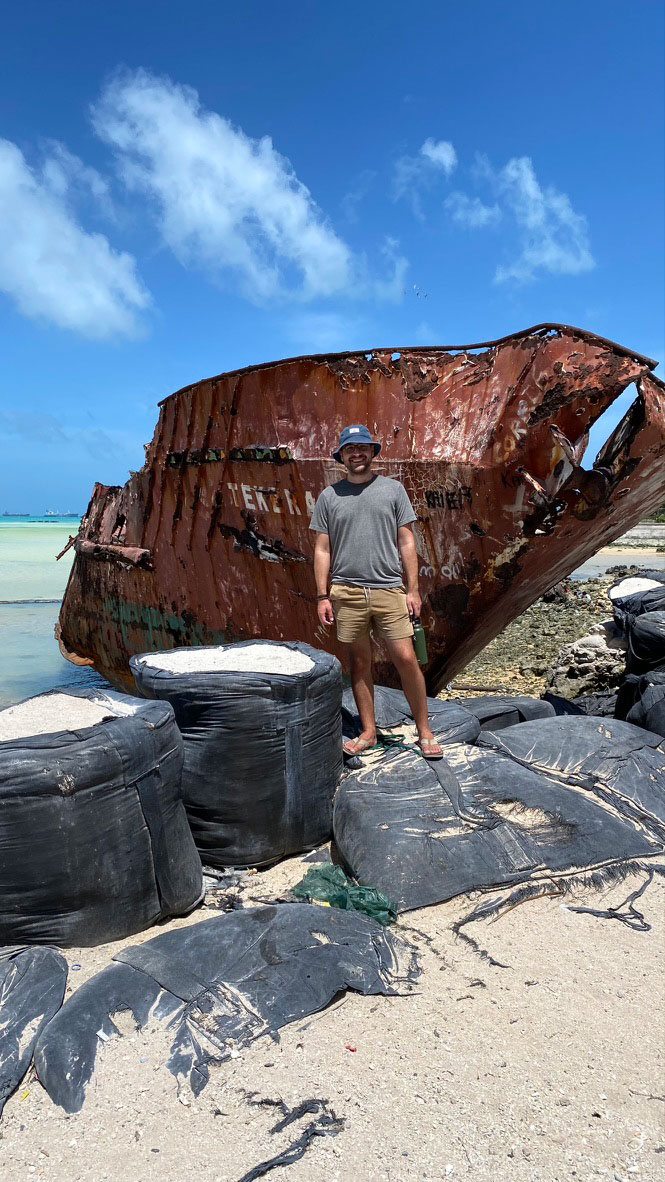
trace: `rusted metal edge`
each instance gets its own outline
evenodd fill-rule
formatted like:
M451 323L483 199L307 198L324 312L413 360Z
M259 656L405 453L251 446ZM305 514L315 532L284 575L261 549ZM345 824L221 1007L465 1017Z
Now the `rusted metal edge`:
M526 337L551 332L568 332L586 341L595 341L618 352L643 363L652 371L658 366L659 361L631 350L612 340L575 326L554 322L544 322L489 341L455 345L382 346L350 351L300 355L238 368L192 382L160 400L156 405L161 406L206 381L216 381L226 377L239 376L252 372L268 370L287 363L306 360L315 361L342 360L348 358L365 357L371 354L402 353L451 353L490 348Z
M80 537L75 540L74 547L77 554L89 559L115 562L122 565L152 569L152 555L150 550L138 547L107 543L97 543Z
M62 628L60 620L58 618L54 630L54 635L59 647L60 652L64 659L77 666L82 667L94 667L94 659L82 656L74 650L68 647L64 641L62 635Z
M70 535L67 543L61 551L55 556L55 560L58 561L63 557L76 542L78 535Z

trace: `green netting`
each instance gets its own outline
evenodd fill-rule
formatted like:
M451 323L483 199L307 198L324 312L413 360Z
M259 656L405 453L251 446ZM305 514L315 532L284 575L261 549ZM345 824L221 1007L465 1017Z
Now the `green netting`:
M312 901L326 902L337 909L361 911L384 926L394 923L398 915L395 904L376 888L357 886L346 875L340 867L329 864L310 868L293 892L296 898Z

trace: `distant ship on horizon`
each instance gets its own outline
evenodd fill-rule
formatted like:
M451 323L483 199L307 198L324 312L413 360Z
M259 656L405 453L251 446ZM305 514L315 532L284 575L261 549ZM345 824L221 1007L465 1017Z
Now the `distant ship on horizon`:
M42 515L38 514L24 513L14 513L4 510L1 516L6 518L10 517L15 518L25 519L45 517L56 518L70 517L80 519L82 514L74 511L62 512L50 510L45 511Z

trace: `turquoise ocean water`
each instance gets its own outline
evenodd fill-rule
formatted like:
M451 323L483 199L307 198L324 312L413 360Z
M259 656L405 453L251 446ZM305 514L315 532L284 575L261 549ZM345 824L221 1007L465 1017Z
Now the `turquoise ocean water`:
M54 558L65 546L70 535L78 532L78 517L2 517L0 521L0 708L58 685L83 685L100 680L93 671L75 667L61 656L53 633L73 558L73 548L57 563Z
M70 535L77 532L79 521L77 517L37 517L25 518L0 516L0 709L24 698L59 685L101 684L101 679L90 669L76 667L62 657L53 634L74 554L73 548L57 563L55 557L65 546ZM576 577L591 577L600 573L615 561L646 561L632 557L597 555L575 573ZM648 560L648 565L665 569L665 555Z

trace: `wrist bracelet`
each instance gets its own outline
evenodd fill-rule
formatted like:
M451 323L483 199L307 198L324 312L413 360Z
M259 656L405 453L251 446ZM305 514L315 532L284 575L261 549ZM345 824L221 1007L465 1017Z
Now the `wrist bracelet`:
M317 595L317 601L320 601L325 600L330 598L328 594L324 594L322 595Z

